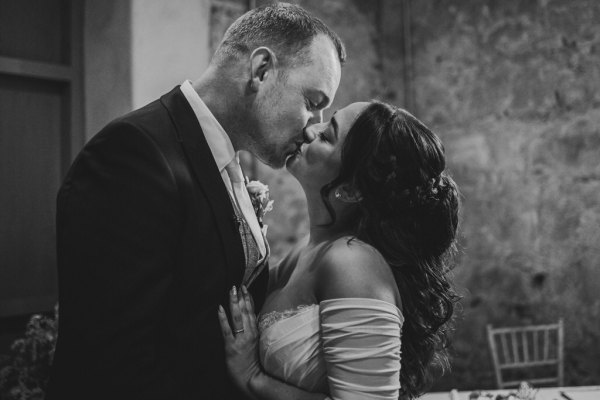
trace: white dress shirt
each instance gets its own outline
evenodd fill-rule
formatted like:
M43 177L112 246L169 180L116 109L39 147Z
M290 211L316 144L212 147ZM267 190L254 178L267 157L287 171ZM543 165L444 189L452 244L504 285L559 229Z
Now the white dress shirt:
M201 127L222 178L223 182L230 194L230 198L233 198L232 185L228 174L225 168L235 157L239 159L233 147L231 140L223 128L203 101L193 87L190 81L186 80L181 84L180 89L190 105ZM261 252L261 256L265 256L266 250L263 236L252 228L253 236ZM258 222L255 214L244 212L243 214L248 224L258 226ZM237 207L234 201L232 206Z

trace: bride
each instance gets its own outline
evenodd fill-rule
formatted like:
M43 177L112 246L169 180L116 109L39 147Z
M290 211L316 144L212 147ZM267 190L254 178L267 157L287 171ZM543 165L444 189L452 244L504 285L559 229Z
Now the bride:
M457 229L459 200L457 186L445 170L444 149L438 137L408 112L377 101L352 104L336 112L330 121L308 127L317 136L287 160L286 167L301 184L307 199L310 221L310 234L307 242L292 252L276 267L270 270L268 296L257 320L247 288L232 288L230 295L231 325L223 308L219 307L219 318L225 342L228 368L236 384L249 396L256 399L387 399L414 398L421 394L427 382L429 367L435 362L445 362L446 324L451 317L457 297L448 280L447 257L453 248Z

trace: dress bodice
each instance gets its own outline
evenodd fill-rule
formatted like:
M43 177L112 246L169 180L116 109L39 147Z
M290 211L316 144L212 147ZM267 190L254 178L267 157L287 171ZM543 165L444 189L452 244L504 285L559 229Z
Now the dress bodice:
M359 298L328 299L319 304L303 305L291 310L270 312L259 316L259 327L260 335L259 350L261 362L267 373L281 380L311 392L329 393L333 399L398 399L400 364L400 334L403 318L399 309L394 305L380 300Z
M270 375L308 391L328 393L326 368L321 348L319 313L319 306L315 304L300 306L294 309L281 312L275 311L260 316L259 321L260 340L259 351L262 365Z

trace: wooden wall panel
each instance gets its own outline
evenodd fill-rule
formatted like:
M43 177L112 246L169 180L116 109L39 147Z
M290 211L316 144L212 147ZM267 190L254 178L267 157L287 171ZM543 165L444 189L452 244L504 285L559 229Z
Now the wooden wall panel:
M0 337L4 331L3 324L7 317L52 310L57 299L55 236L55 199L61 180L74 156L83 145L82 76L82 50L83 2L76 0L0 0Z
M46 309L56 301L55 230L54 218L56 192L62 176L62 160L69 155L63 154L66 127L68 127L67 98L67 85L33 79L9 77L0 75L0 200L0 315L9 315L15 312L31 312Z
M70 51L70 22L69 1L65 0L0 0L0 54L4 56L54 64L68 64Z

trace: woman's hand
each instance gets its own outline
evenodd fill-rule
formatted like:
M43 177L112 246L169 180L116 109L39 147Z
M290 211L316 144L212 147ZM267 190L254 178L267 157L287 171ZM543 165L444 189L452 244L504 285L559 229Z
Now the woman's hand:
M256 317L254 311L251 297L245 286L242 286L239 294L234 286L230 292L230 310L232 322L230 326L227 316L222 306L219 306L218 315L221 328L224 339L225 345L226 364L229 372L235 384L247 394L250 394L249 384L251 380L257 378L262 372L260 366L258 355L258 333Z

